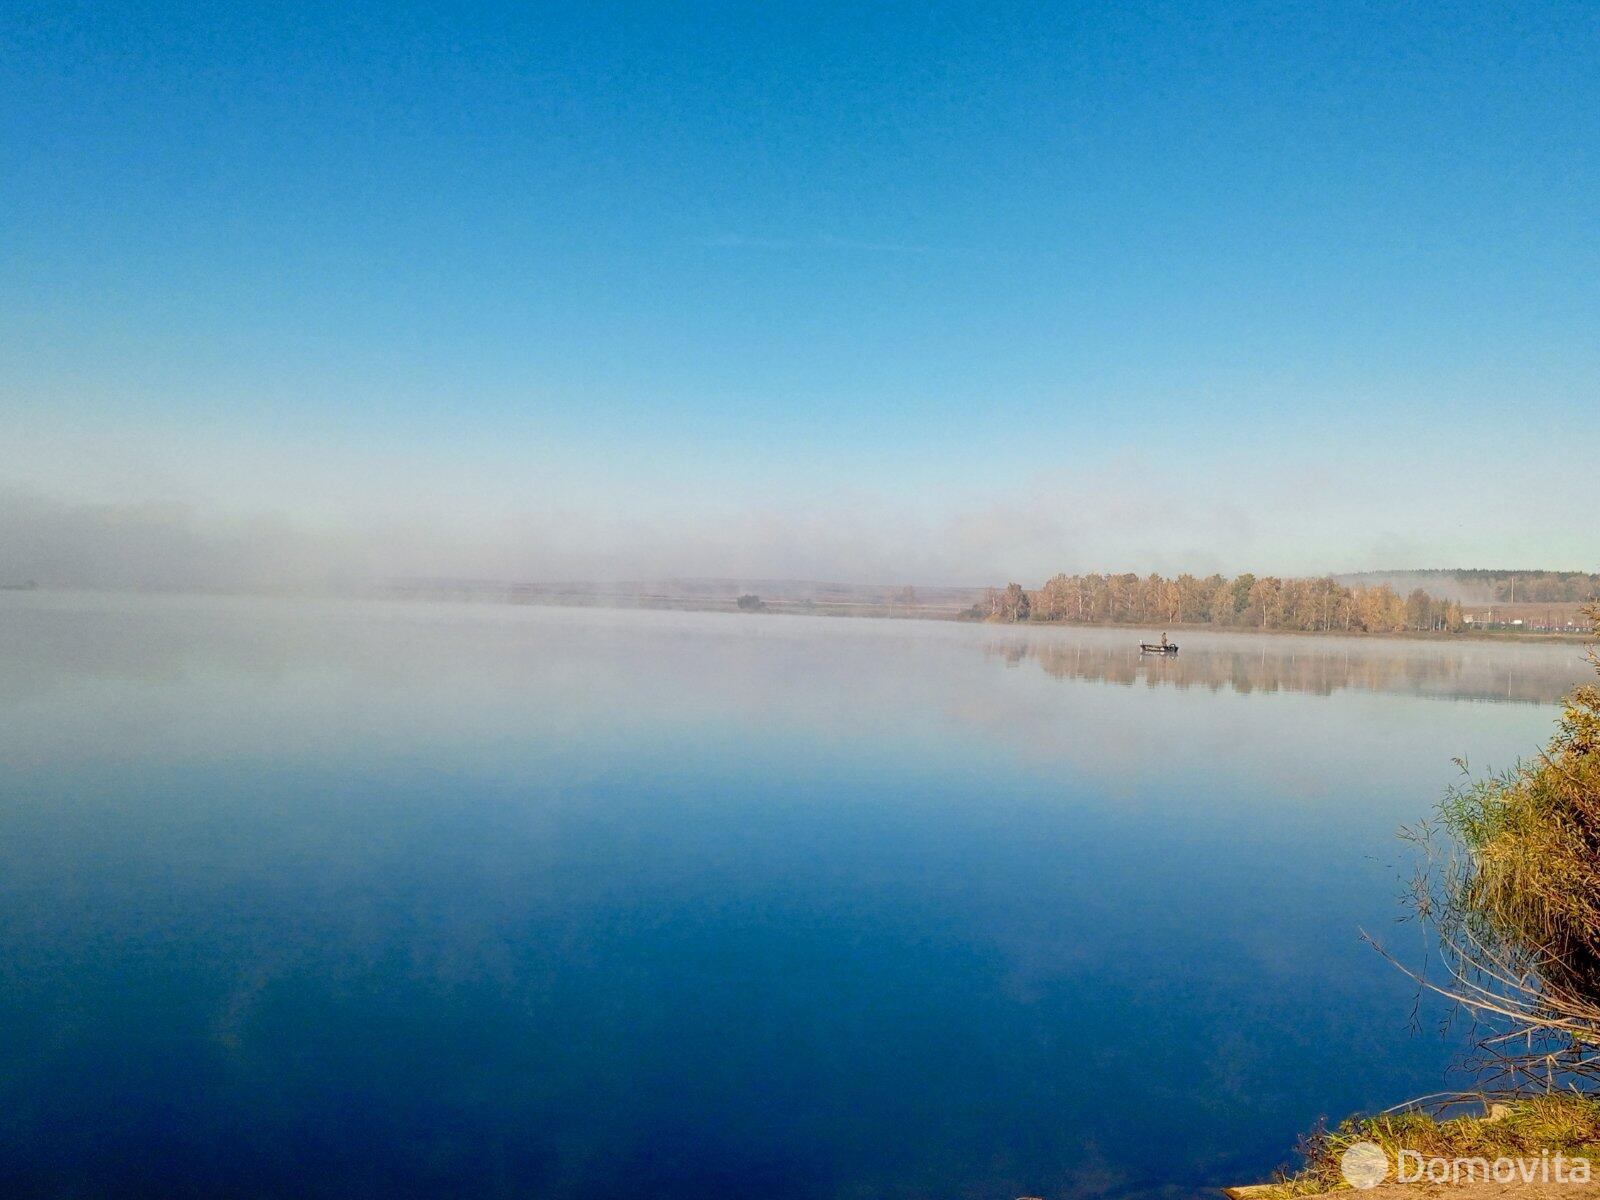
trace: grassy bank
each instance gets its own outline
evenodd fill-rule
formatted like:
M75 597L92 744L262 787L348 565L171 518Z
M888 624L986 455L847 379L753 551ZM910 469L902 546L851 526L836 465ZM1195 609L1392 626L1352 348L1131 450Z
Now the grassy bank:
M1388 1158L1392 1180L1401 1150L1415 1151L1425 1159L1480 1159L1490 1163L1499 1158L1536 1159L1542 1154L1586 1157L1600 1165L1600 1101L1588 1096L1557 1093L1493 1105L1488 1113L1440 1119L1423 1112L1413 1111L1348 1120L1332 1130L1316 1130L1302 1146L1306 1166L1250 1194L1266 1200L1283 1200L1351 1189L1340 1168L1344 1152L1361 1142L1379 1146Z
M1310 1195L1349 1187L1341 1167L1342 1156L1359 1142L1382 1147L1393 1169L1401 1149L1429 1158L1487 1160L1561 1155L1600 1159L1600 685L1571 691L1553 737L1537 756L1504 773L1452 790L1440 808L1438 828L1412 838L1427 851L1426 865L1411 893L1412 907L1435 937L1438 965L1434 974L1415 974L1418 984L1454 1002L1473 1022L1474 1039L1467 1063L1481 1090L1505 1098L1485 1115L1439 1119L1418 1110L1351 1119L1331 1131L1318 1130L1302 1146L1305 1168L1272 1184L1271 1194ZM1600 640L1600 606L1585 610ZM1589 656L1600 673L1600 651Z

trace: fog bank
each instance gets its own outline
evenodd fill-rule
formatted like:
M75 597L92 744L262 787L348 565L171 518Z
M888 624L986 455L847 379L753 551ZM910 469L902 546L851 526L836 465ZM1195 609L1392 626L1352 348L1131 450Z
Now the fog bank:
M970 494L895 500L867 491L817 498L735 497L708 491L665 504L538 498L492 505L406 497L386 510L376 502L359 511L304 506L296 511L153 500L99 501L64 499L31 487L0 487L0 585L337 593L362 592L400 577L542 582L693 578L802 579L888 585L986 586L1016 580L1035 587L1057 571L1315 575L1407 563L1494 564L1581 570L1570 553L1538 562L1513 524L1498 540L1477 528L1466 542L1447 524L1393 531L1359 507L1311 509L1276 496L1253 508L1241 499L1151 485L1133 486L1119 473L1103 472L1068 486L1031 485L974 499Z

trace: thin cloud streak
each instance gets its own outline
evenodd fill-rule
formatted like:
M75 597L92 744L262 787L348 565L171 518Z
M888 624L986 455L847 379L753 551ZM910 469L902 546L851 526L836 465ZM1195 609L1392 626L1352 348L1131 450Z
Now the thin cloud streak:
M887 241L822 234L806 237L771 237L724 232L693 239L696 245L709 249L737 249L797 252L832 251L860 252L921 257L956 257L987 261L998 261L1015 257L1015 255L982 248L924 243Z

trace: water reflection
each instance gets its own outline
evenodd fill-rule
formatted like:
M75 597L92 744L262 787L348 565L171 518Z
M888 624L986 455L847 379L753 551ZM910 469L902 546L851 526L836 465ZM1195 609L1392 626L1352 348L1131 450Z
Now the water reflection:
M1439 1086L1449 1047L1409 1033L1411 985L1358 939L1394 917L1394 828L1425 813L1463 754L1503 764L1548 736L1549 708L1446 702L1457 697L1553 701L1586 671L1576 647L1184 635L1178 661L1140 661L1130 631L605 610L0 595L0 1195L607 1198L1014 1196L1175 1199L1265 1175L1318 1115L1387 1105Z
M1134 635L1104 630L1030 631L985 641L983 653L1008 667L1033 664L1055 679L1242 693L1289 691L1327 696L1346 689L1458 699L1537 704L1557 703L1585 674L1582 649L1574 644L1454 643L1422 641L1303 638L1272 635L1213 635L1185 632L1179 656L1140 655Z

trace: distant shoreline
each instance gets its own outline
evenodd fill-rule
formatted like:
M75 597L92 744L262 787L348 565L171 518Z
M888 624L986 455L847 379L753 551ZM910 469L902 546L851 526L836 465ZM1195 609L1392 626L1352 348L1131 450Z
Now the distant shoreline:
M950 605L908 605L836 600L811 601L763 600L758 611L741 610L737 598L592 595L572 594L529 596L451 595L406 591L380 593L392 599L476 602L520 606L718 612L749 617L789 615L944 621L989 627L997 630L1037 628L1121 629L1155 634L1166 631L1306 637L1336 637L1363 640L1416 640L1451 643L1472 642L1586 644L1593 636L1582 632L1543 631L1522 633L1499 630L1422 631L1306 630L1192 623L1171 623L1158 628L1146 623L1055 621L1002 622L970 617L967 609Z
M532 594L518 590L385 587L362 593L231 590L129 589L125 594L298 600L386 600L416 603L457 603L520 607L587 608L726 613L746 617L797 615L892 620L926 620L983 626L998 630L1061 628L1129 630L1155 636L1161 632L1346 638L1358 640L1414 640L1445 643L1546 643L1584 645L1595 640L1587 632L1481 630L1429 631L1308 630L1175 622L1168 624L1031 620L1011 622L972 617L969 608L953 604L903 604L870 601L763 599L758 610L740 609L737 597L684 597L567 591ZM3 593L42 595L85 591L105 595L118 595L123 589L35 587L1 587Z

